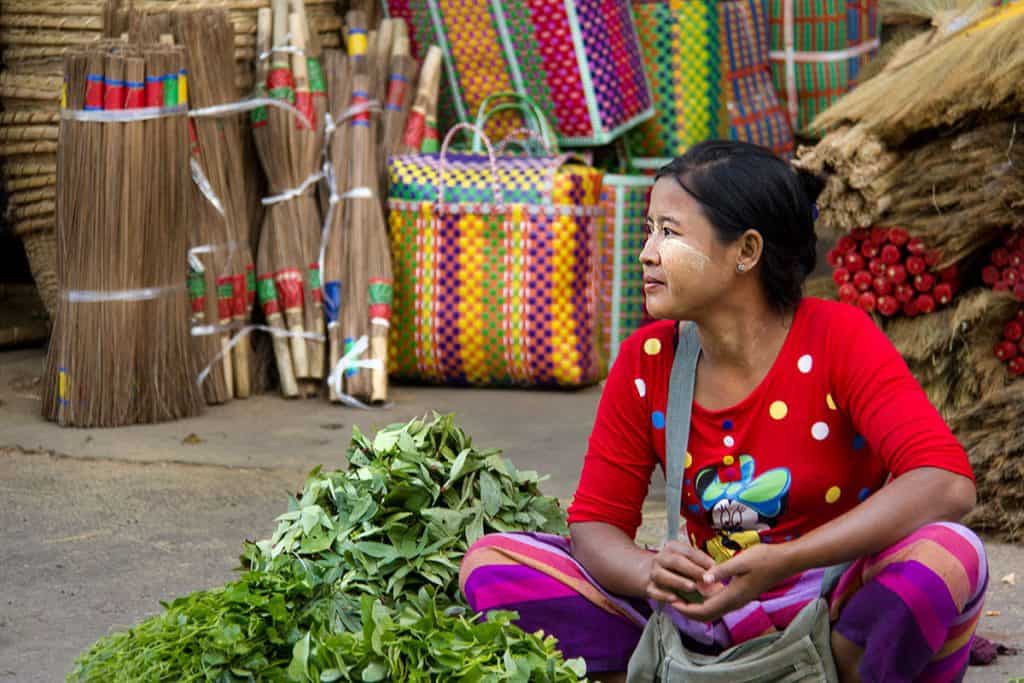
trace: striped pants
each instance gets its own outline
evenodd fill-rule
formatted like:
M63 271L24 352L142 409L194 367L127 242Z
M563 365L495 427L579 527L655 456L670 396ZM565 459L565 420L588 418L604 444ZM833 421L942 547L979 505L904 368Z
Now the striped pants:
M834 630L865 650L860 671L862 681L894 683L905 681L945 682L962 680L968 664L971 640L981 613L988 576L983 544L969 529L955 523L928 524L888 549L857 561L845 572L829 599ZM520 614L519 625L528 632L540 630L557 637L565 657L584 657L590 672L624 671L652 608L645 600L626 598L606 592L572 556L567 538L545 534L512 533L487 535L471 547L461 565L460 584L470 606L476 611L513 610ZM784 629L800 609L820 593L822 570L811 570L788 581L743 608L710 625L692 621L673 611L673 618L688 648L709 654L771 631Z

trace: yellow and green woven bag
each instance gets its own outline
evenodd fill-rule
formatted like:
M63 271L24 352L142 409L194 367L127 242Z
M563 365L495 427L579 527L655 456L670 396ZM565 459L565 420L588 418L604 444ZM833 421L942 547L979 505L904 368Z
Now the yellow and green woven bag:
M657 168L695 144L705 140L726 138L729 133L722 46L724 41L717 0L633 0L632 6L643 58L654 100L655 116L627 135L637 167Z

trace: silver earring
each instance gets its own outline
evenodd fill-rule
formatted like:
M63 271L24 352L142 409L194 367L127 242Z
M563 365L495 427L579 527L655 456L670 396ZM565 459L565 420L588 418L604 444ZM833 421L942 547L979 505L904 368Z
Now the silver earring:
M746 265L742 263L738 263L740 264L737 264L737 271L741 273L745 272L746 270Z

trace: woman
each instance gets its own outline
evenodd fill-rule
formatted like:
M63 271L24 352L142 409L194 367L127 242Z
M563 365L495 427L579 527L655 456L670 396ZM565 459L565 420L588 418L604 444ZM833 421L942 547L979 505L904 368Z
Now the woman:
M735 142L710 142L698 145L659 172L650 200L647 241L641 255L647 308L659 321L636 332L624 345L605 385L569 518L572 541L547 535L497 534L484 537L466 554L461 573L462 588L474 610L515 609L525 630L554 634L567 657L585 657L591 677L620 681L654 601L667 602L689 648L708 653L784 627L819 590L824 567L853 561L831 596L834 656L843 681L953 681L962 678L987 582L985 554L977 536L955 522L976 503L973 476L965 453L926 397L895 349L864 312L846 305L801 297L802 282L815 266L814 202L822 185L758 146ZM697 369L683 496L686 542L672 542L654 553L633 543L653 467L664 464L668 383L680 321L696 322L702 350ZM706 598L701 604L680 600L678 593L697 590Z

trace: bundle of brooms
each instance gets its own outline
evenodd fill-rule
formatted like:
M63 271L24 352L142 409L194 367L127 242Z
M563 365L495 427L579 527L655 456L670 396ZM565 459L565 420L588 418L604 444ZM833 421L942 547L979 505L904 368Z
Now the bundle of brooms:
M294 3L294 12L289 12L288 0L275 0L271 17L273 42L269 57L265 89L267 96L294 105L301 114L270 106L253 121L253 131L259 156L266 175L271 196L265 199L266 208L258 248L259 291L261 305L271 327L288 332L288 346L275 342L275 353L284 396L318 395L325 370L324 340L325 334L319 266L319 251L322 219L315 194L323 147L325 102L323 82L319 63L311 54L302 0ZM265 14L259 30L266 34Z
M967 515L964 522L974 528L996 533L1008 542L1024 543L1024 430L1019 429L1021 417L1021 407L1024 403L1024 382L1016 382L997 391L952 419L951 425L961 442L970 454L977 485L979 504Z
M25 1L3 0L0 4L0 43L3 47L3 63L0 67L0 103L7 114L50 117L57 110L61 89L62 57L67 51L94 41L104 34L119 38L127 29L128 2L112 7L102 0L84 0L68 3L46 0ZM53 170L30 174L34 183L44 183L32 189L50 188L48 193L20 194L5 222L23 239L34 277L48 311L53 315L56 307L54 239L55 211ZM230 47L234 58L235 86L248 93L253 82L252 67L255 54L255 20L257 9L267 5L267 0L134 0L134 8L156 10L221 8L228 12L234 35L218 45ZM27 169L56 168L56 121L49 120L38 127L0 121L0 134L9 125L14 128L0 147L0 173L28 178ZM307 0L310 26L324 45L339 46L341 21L334 0ZM259 392L267 372L254 373L252 391ZM104 32L112 17L123 23ZM259 336L256 340L257 348L267 340ZM255 360L258 364L265 360L258 352Z
M332 351L332 363L349 352L365 338L368 343L368 358L378 362L377 368L348 368L344 374L344 393L361 401L384 402L388 394L388 336L391 318L392 282L391 258L383 209L379 168L382 125L377 113L366 108L373 102L387 101L388 70L393 38L394 21L383 21L380 30L368 36L365 13L351 10L346 17L348 60L351 77L351 107L353 111L364 109L350 116L345 124L351 160L347 174L349 189L365 189L364 193L346 201L340 258L343 262L339 270L345 274L340 304L340 336L342 348ZM399 116L405 117L411 98L403 96L393 98L399 109Z
M365 11L355 9L346 16L348 55L330 52L325 58L333 119L339 123L328 152L337 191L346 197L331 215L324 252L325 296L327 303L329 338L329 365L332 370L345 370L330 387L330 399L338 402L346 396L365 402L387 401L388 339L391 318L392 280L391 259L382 199L386 193L385 165L389 156L406 151L419 151L428 134L427 117L435 116L440 62L439 50L433 49L417 79L418 66L411 56L406 26L400 21L383 20L376 30L368 30ZM372 369L358 363L341 367L338 363L345 357L353 361L375 361Z
M188 135L180 73L185 66L183 51L176 48L110 43L65 56L67 118L61 121L57 205L58 275L61 294L48 354L42 409L44 416L66 426L113 426L169 420L198 414L204 404L189 339L188 302L182 256L186 252L191 215ZM146 105L176 108L171 114L136 122L88 121L75 117L73 113L140 109Z
M259 391L265 384L266 369L255 364L251 339L246 333L229 348L231 337L251 322L255 292L255 270L250 243L251 222L249 197L257 180L244 157L246 133L240 113L216 118L202 117L190 120L189 128L192 144L193 201L197 208L190 244L192 271L190 275L194 345L202 368L214 364L201 380L208 403L221 403L233 397L246 398L252 393L254 381ZM170 11L133 10L126 15L132 39L139 41L174 40L185 48L190 106L194 109L236 102L242 97L234 83L234 65L229 43L234 32L223 9L194 9Z

